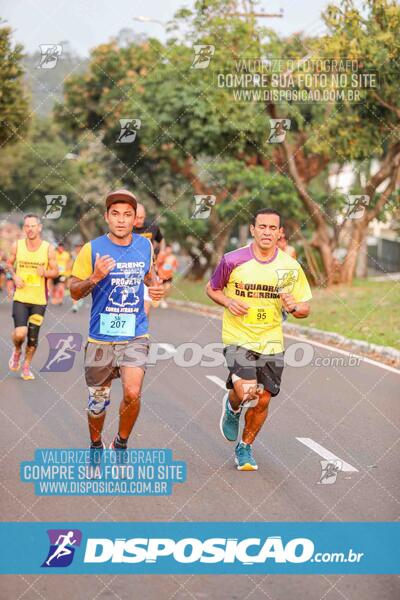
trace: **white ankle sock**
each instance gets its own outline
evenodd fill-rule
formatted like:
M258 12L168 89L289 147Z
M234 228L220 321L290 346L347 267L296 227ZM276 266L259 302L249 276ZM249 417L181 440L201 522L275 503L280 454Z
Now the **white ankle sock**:
M234 414L237 414L241 412L241 408L237 409L238 410L233 409L233 408L231 404L229 399L229 407L230 411Z

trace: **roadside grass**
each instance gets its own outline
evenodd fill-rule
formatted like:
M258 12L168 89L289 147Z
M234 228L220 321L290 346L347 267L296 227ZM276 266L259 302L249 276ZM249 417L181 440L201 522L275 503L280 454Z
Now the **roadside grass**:
M190 281L181 277L178 274L174 279L170 297L176 300L186 301L215 306L215 303L209 299L205 292L206 281Z
M400 282L376 282L362 279L356 280L349 286L340 285L327 289L313 288L312 312L308 319L300 320L289 317L289 322L295 323L341 334L349 338L362 340L380 345L390 346L400 350ZM212 305L214 303L204 294L205 282L192 282L177 276L170 296L174 299Z

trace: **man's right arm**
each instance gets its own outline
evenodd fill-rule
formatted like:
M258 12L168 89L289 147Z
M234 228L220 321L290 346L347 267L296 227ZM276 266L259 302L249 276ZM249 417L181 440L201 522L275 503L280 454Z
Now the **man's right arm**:
M90 294L95 286L97 285L98 281L94 280L93 273L88 279L82 280L76 277L72 276L70 283L70 294L73 300L78 300Z
M247 305L240 301L229 297L223 292L229 280L230 274L232 269L229 267L224 257L223 257L214 272L206 287L206 293L213 301L227 309L235 316L241 316L246 314L248 310Z
M17 248L17 244L15 241L12 246L10 254L6 262L6 268L7 270L11 275L13 277L15 276L14 265L16 260Z
M14 269L14 265L16 261L17 249L17 242L14 242L12 246L11 252L9 257L6 263L6 269L8 273L10 273L13 280L15 284L16 288L20 288L24 287L24 282L22 278L16 275L16 273Z
M206 286L206 293L208 297L216 303L226 308L228 304L229 298L224 294L223 290L214 290L211 286L210 280Z

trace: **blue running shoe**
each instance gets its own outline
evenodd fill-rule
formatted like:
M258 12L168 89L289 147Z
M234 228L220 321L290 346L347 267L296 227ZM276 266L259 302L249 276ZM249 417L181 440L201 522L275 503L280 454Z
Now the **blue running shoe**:
M235 413L230 409L229 396L229 391L224 397L222 403L222 412L220 422L220 429L223 436L226 440L232 442L236 441L239 431L240 415L242 411Z
M258 466L253 456L252 451L252 446L249 444L245 444L241 442L236 445L235 451L235 461L238 470L243 471L253 471L258 470Z

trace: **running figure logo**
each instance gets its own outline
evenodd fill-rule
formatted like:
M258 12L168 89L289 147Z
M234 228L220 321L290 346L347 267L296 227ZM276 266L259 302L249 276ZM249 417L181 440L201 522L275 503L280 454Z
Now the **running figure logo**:
M195 206L192 214L190 218L193 219L207 219L210 215L212 207L215 205L216 199L214 195L195 195L194 198L195 202Z
M369 204L370 198L368 195L349 195L346 205L346 213L345 217L351 219L360 219L364 215L365 209Z
M40 47L41 55L41 59L39 65L35 68L42 69L53 69L57 65L58 59L61 55L63 50L62 45L56 44L42 44L38 47Z
M49 345L49 354L45 365L41 368L41 372L65 372L71 369L74 363L75 353L81 350L82 342L82 335L78 333L69 334L71 333L51 333L46 335Z
M270 119L271 132L268 139L268 143L281 143L285 140L286 132L290 129L291 121L292 120L284 118L286 119Z
M277 288L279 293L292 293L294 286L298 279L299 275L299 271L296 269L277 269L276 271L278 280L277 284Z
M137 133L141 126L141 119L120 119L119 121L121 130L118 138L115 143L132 143L135 141Z
M45 195L46 203L46 209L43 218L52 219L58 219L61 215L63 209L66 205L67 201L67 195Z
M321 484L334 484L336 481L338 472L342 469L342 462L339 460L327 461L329 460L322 460L320 461L322 473L321 473L320 480L316 483Z
M49 537L50 547L46 558L41 567L52 568L67 567L72 563L74 556L75 548L80 546L82 539L82 532L79 530L62 530L56 529L54 530L48 530L47 533Z
M209 66L211 59L214 54L215 50L215 46L211 45L194 45L195 55L191 67L193 69L205 69Z
M257 406L259 400L259 396L264 390L264 384L254 383L242 383L243 393L243 400L241 404L241 408L249 408Z

